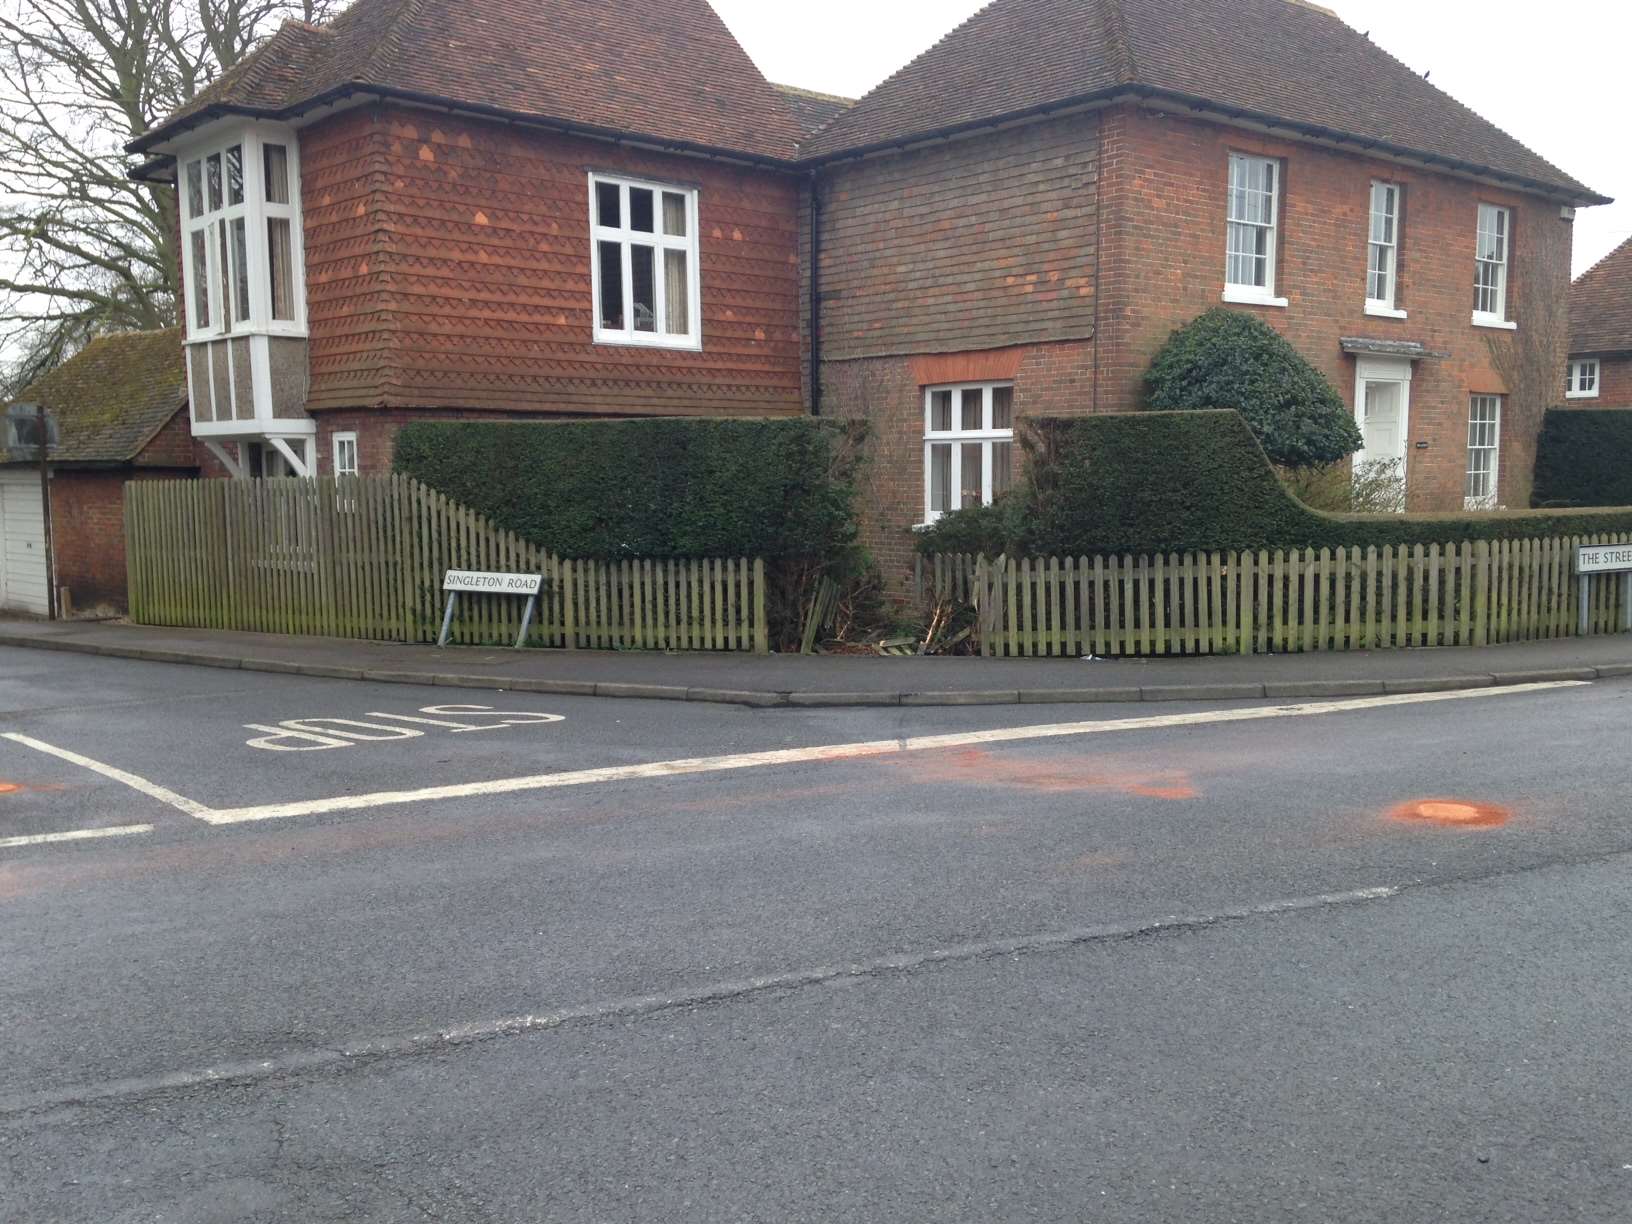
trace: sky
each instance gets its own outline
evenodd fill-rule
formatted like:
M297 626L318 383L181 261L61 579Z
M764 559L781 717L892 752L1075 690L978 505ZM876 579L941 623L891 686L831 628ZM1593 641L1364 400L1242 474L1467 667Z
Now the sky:
M1325 0L1341 18L1415 70L1431 72L1431 81L1591 188L1619 203L1579 211L1575 228L1575 274L1579 274L1632 235L1632 68L1626 56L1632 45L1632 4L1625 0L1341 0ZM898 69L978 9L983 0L824 0L817 4L793 4L780 0L711 0L717 10L765 74L776 82L856 97Z

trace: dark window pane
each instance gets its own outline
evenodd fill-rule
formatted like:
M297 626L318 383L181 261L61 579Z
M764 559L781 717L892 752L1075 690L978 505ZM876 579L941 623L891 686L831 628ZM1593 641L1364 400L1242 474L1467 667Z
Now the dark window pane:
M271 317L276 320L290 320L294 318L292 303L292 259L290 221L284 218L269 218L267 222L268 234L269 273L271 304Z
M977 388L962 390L961 395L961 428L966 431L977 431L983 429L983 391Z
M601 182L596 184L597 223L602 226L621 229L620 188L617 184Z
M230 281L230 261L227 226L223 219L215 224L216 241L215 246L217 265L221 317L219 323L221 331L230 330L233 324L232 311L232 289Z
M654 202L653 193L650 189L630 188L630 229L648 234L654 232Z
M187 164L186 174L187 182L188 216L195 219L203 213L204 205L202 162L195 160Z
M653 332L657 330L656 319L655 254L653 247L634 245L630 247L631 261L633 308L633 329L638 332Z
M265 183L265 202L276 204L286 204L290 201L287 156L286 146L279 144L268 144L263 147L263 163Z
M674 237L683 237L687 235L687 210L685 197L679 193L667 192L663 197L664 234Z
M1012 429L1012 411L1014 390L1012 386L997 387L992 390L992 413L991 428L995 430L1005 430Z
M250 315L246 222L243 217L232 220L233 272L237 317L241 320L247 319Z
M977 506L983 504L983 476L982 472L983 448L979 443L966 443L961 446L961 507Z
M931 398L931 415L930 430L943 432L952 430L952 391L933 391Z
M930 449L931 454L930 475L930 509L934 512L945 512L952 509L951 498L951 458L952 446L948 444L933 444Z
M222 187L221 160L219 154L212 154L206 160L206 176L208 188L209 210L213 212L222 208Z
M600 326L604 329L621 331L626 328L623 303L622 248L620 243L603 241L598 243L600 286Z
M198 229L191 234L192 285L194 302L194 329L207 329L210 322L207 261L207 242L205 229Z
M1012 482L1012 454L1013 444L1009 442L997 442L992 445L992 493L994 497L1008 490Z
M237 205L243 203L243 169L242 146L235 145L226 150L227 194L228 205Z
M673 249L664 251L665 271L665 331L672 335L686 335L690 332L689 315L689 284L688 267L689 261L687 252Z

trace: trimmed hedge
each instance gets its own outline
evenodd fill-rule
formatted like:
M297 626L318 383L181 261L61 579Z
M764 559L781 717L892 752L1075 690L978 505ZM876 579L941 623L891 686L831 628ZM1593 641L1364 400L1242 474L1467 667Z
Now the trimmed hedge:
M1539 507L1632 506L1632 409L1593 409L1553 408L1546 413L1537 448L1533 504Z
M1537 511L1430 514L1327 514L1311 510L1285 491L1244 419L1234 411L1145 412L1035 421L1026 442L1029 476L1015 495L1020 505L982 520L988 532L978 537L949 515L919 537L920 552L952 551L1037 556L1386 545L1555 536L1632 531L1632 508L1555 512Z
M855 435L844 424L806 419L741 421L661 419L636 421L543 423L427 422L408 424L396 437L395 469L490 517L495 522L567 558L691 558L741 556L831 563L853 557L858 532L854 504Z
M1240 412L1272 461L1285 467L1302 468L1335 464L1362 447L1363 439L1353 416L1334 386L1281 335L1256 315L1216 306L1174 331L1154 358L1145 376L1147 399L1144 407L1156 410L1234 409Z

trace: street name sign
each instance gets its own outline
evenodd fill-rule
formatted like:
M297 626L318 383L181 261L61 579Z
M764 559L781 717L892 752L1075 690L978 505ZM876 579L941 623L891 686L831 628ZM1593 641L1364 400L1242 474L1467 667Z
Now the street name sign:
M1621 631L1632 631L1632 544L1582 545L1577 550L1576 569L1578 581L1578 633L1584 637L1589 631L1590 611L1589 606L1590 580L1593 575L1621 574Z
M457 601L460 594L490 594L526 596L527 602L515 648L520 649L525 641L543 583L543 576L536 574L451 570L445 573L443 590L449 594L437 644L439 648L445 646L449 635Z
M541 576L536 574L506 573L450 570L446 574L443 587L444 591L471 593L485 593L535 595L540 591L543 580Z
M1632 571L1632 544L1616 545L1596 545L1579 547L1577 557L1577 574L1611 573Z

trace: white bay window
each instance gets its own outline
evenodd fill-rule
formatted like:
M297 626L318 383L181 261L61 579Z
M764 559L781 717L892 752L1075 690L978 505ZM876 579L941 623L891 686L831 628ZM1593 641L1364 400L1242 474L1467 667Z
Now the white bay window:
M696 349L701 347L698 203L696 190L594 173L589 179L592 244L591 260L595 316L593 339L598 343Z
M925 523L931 523L950 511L988 504L1011 486L1013 459L1013 384L992 383L926 388L924 445Z
M304 334L298 226L296 148L292 133L271 136L251 127L178 158L184 244L186 311L189 341L242 333Z

